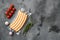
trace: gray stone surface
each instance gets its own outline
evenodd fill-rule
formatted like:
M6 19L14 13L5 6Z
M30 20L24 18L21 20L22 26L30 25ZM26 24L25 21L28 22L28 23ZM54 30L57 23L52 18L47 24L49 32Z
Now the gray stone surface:
M2 0L4 1L0 0L0 40L60 40L60 33L52 32L48 32L50 27L53 25L57 25L60 29L60 0L22 0L24 1L20 0ZM10 31L8 30L7 26L5 26L4 22L7 21L12 22L14 18L15 16L16 18L16 14L17 12L21 7L23 7L27 10L26 11L30 9L31 9L32 15L31 14L32 20L32 21L34 24L32 28L28 31L26 35L20 34L21 35L16 35L14 32L14 36L9 36L8 32ZM14 7L18 10L16 12L10 20L7 19L4 14L5 14L6 9L8 8L11 3L12 3L16 6ZM40 20L41 16L42 14L45 18L43 22L43 24L41 28L39 25L41 22L41 18ZM38 30L39 27L40 30Z

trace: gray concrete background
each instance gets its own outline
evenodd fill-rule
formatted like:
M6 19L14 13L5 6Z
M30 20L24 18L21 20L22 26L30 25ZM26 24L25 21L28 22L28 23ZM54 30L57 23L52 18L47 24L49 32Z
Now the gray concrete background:
M50 27L53 25L57 25L60 29L60 0L22 0L24 1L20 0L2 0L4 1L0 0L0 40L60 40L60 33L52 32L48 32ZM15 15L17 12L21 7L23 7L27 10L31 9L32 15L31 14L32 18L32 22L34 23L33 27L29 30L25 36L22 34L18 35L18 37L15 33L14 36L12 36L12 37L8 35L9 29L8 31L7 25L6 27L4 23L7 19L7 21L11 22L15 16ZM4 13L11 3L12 3L16 6L15 7L17 10L13 17L9 20L6 18L4 14L6 13ZM41 20L40 21L41 15L45 16L45 17L42 27L38 26L40 24ZM40 30L38 30L39 27Z

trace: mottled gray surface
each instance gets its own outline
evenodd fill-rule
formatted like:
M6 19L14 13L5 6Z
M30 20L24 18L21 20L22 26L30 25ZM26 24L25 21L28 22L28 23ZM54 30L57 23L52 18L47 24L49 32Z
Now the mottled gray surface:
M57 25L60 29L60 0L22 0L24 1L20 0L2 0L4 1L0 0L0 40L60 40L60 33L52 32L48 32L50 27L53 25ZM23 34L17 35L15 33L13 37L12 35L12 37L8 35L9 30L8 30L7 26L5 26L4 22L7 21L11 22L15 16L19 8L20 9L22 7L23 7L27 10L26 11L30 9L31 9L32 15L31 14L32 18L32 22L34 23L33 27L29 30L25 36ZM9 20L6 18L4 14L6 13L4 13L11 3L12 3L16 6L15 7L17 10L14 16ZM41 28L39 25L41 21L40 17L41 19L41 15L43 15L45 18L43 22L43 24Z

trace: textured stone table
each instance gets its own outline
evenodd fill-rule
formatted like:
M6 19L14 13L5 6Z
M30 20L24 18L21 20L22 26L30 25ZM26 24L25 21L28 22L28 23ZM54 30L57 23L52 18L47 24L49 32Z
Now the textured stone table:
M50 25L57 25L60 29L60 1L58 0L22 0L24 1L20 0L2 0L4 1L0 0L0 40L60 40L60 33L52 32L48 32L50 27L52 26ZM14 36L9 36L8 32L10 31L8 30L7 25L6 27L4 23L7 19L7 21L11 22L16 15L17 11L22 7L23 7L27 10L31 9L32 15L32 22L34 23L33 27L29 30L25 36L22 34L18 35L14 34ZM9 6L12 2L15 6L17 10L13 17L9 20L6 18L4 14L6 10ZM41 28L39 25L41 21L40 19L41 17L42 14L45 18L43 22L43 24ZM38 31L38 29L39 29L39 30Z

